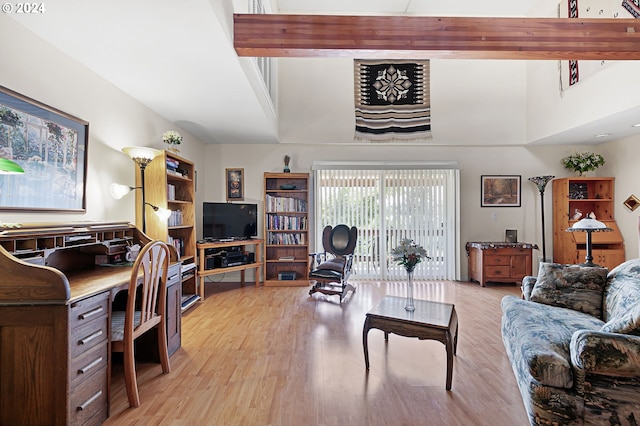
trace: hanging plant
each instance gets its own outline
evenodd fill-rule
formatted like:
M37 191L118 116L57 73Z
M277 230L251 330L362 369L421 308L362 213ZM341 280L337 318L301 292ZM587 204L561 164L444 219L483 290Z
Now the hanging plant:
M578 172L581 177L586 172L597 170L599 167L605 164L605 160L602 155L590 152L579 152L562 159L562 163L564 167L572 171Z

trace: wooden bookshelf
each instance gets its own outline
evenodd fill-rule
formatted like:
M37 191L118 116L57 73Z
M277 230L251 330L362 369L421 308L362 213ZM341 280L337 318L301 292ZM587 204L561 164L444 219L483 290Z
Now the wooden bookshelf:
M196 257L195 196L195 168L194 163L171 152L165 150L159 155L145 168L145 196L148 203L171 210L172 214L168 220L164 220L157 216L149 206L145 207L146 219L146 233L149 237L167 242L175 248L183 265L181 303L183 311L194 305L200 298L197 291ZM142 214L140 198L136 204L136 222L141 228ZM140 174L138 170L136 182L140 185ZM137 197L141 197L141 193L137 190Z
M310 285L308 278L309 262L309 173L264 173L264 200L265 218L264 223L265 235L264 286L306 286Z

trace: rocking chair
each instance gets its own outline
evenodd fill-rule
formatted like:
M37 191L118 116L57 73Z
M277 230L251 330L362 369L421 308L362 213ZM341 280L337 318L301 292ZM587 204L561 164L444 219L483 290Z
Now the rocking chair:
M327 295L340 295L340 303L349 291L355 292L355 286L347 282L351 272L354 252L357 240L357 228L342 224L334 227L328 226L324 228L322 237L324 252L311 253L309 279L314 283L308 294L311 295L318 292Z

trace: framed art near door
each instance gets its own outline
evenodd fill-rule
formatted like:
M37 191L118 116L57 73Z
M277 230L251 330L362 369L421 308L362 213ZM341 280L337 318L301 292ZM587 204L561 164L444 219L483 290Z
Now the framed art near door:
M481 207L521 207L521 175L481 175Z

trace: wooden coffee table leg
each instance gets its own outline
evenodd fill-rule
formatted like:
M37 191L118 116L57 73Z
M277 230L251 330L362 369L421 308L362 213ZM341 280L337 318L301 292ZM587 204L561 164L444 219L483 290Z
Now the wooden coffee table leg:
M447 391L451 390L452 379L453 367L453 357L455 352L455 348L453 339L450 332L448 330L446 333L446 341L445 345L446 349L447 363L446 388Z
M368 333L370 326L370 320L368 316L367 316L364 323L363 332L363 346L365 362L365 366L368 371L369 369L369 364L368 343Z

